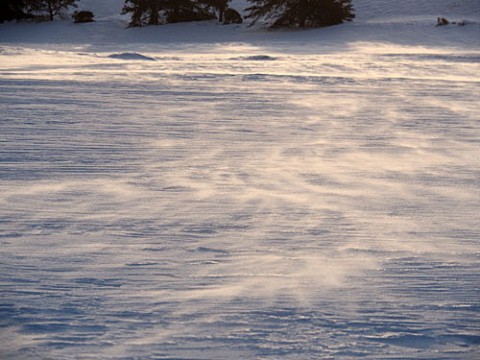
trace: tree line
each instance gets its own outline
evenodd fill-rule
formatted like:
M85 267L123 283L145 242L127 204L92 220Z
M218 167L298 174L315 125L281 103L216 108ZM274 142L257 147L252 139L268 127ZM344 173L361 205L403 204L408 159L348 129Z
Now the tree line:
M266 26L274 28L283 27L313 28L334 25L353 20L355 16L353 7L352 0L247 0L249 5L244 11L244 18L250 21L250 26L261 20L265 21ZM222 24L241 23L243 19L239 12L229 6L230 0L126 0L121 13L130 15L129 27L138 27L148 25L157 25L182 22L210 20L216 19ZM69 8L76 8L79 0L3 0L0 4L0 21L8 21L38 18L51 21L65 14Z
M60 16L64 11L70 7L77 7L78 0L2 0L0 3L0 21L7 21L29 19L33 19L36 17L39 19L43 19L53 21L55 17Z

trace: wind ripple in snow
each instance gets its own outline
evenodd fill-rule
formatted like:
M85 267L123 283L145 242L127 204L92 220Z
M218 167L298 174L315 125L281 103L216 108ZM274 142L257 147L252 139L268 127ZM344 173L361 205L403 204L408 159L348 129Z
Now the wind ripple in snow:
M70 67L71 54L51 53L52 58L66 57L65 66L31 67L27 61L15 68L13 62L2 70L0 105L3 114L0 137L0 274L2 297L0 301L1 355L7 358L79 358L177 358L218 359L407 358L466 359L479 353L478 290L479 277L478 167L478 63L460 63L445 55L434 62L427 57L383 56L419 49L356 48L350 53L279 57L277 61L232 61L230 55L212 53L175 60L175 54L157 53L166 61L127 63L102 60Z

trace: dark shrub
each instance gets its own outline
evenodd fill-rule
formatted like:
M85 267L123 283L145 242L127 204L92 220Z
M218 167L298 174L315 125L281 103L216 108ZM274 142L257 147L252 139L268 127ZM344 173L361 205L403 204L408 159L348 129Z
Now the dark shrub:
M234 9L230 8L227 8L224 13L224 19L223 24L241 24L243 21L242 17L239 12Z
M73 15L72 16L74 20L74 23L83 23L94 22L94 16L93 12L89 11L75 11Z

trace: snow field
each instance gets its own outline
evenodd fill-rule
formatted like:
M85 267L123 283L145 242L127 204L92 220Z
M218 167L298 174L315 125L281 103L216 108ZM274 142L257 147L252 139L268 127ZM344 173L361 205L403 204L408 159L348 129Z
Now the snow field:
M396 16L397 3L358 1L359 23L319 31L275 33L258 31L254 41L250 31L227 28L224 35L216 34L218 27L196 24L127 30L116 39L111 31L125 21L98 4L102 16L92 37L66 23L41 24L33 35L31 24L0 25L0 344L0 358L14 359L474 359L480 351L479 299L479 108L480 73L477 25L439 29L403 10L412 23L378 20ZM465 1L455 11L475 17L476 2ZM204 41L187 41L191 28L208 35ZM170 32L178 42L157 37ZM371 18L361 16L361 9L372 9ZM428 9L446 9L446 0ZM65 40L74 32L73 45Z

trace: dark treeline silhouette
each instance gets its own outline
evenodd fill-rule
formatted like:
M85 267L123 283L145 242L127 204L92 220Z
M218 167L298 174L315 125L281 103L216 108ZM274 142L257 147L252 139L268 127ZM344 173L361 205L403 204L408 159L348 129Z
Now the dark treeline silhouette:
M19 20L27 18L26 5L26 1L22 0L0 0L0 22L6 21Z
M351 0L247 0L252 5L246 9L246 19L252 19L252 25L261 19L265 19L269 27L321 27L339 24L345 21L350 21L355 17ZM134 27L146 25L155 25L169 23L217 19L222 23L242 23L242 16L235 10L228 7L229 0L126 0L123 13L131 13L131 20L129 26Z
M131 20L129 26L134 27L146 25L155 25L169 23L210 20L217 18L220 22L224 22L224 16L225 12L228 8L228 2L231 0L126 0L123 8L122 13L131 13Z
M251 5L245 9L245 18L251 20L251 26L261 20L265 22L266 26L274 28L283 27L295 27L299 28L316 27L321 27L339 24L345 21L351 21L355 16L351 0L247 0ZM229 6L230 0L125 0L121 14L130 14L129 27L138 27L146 25L157 25L171 23L210 20L216 19L223 24L241 23L243 19L239 12ZM42 21L49 20L62 16L67 9L77 7L78 0L0 0L0 21L31 19ZM83 11L74 13L73 17L75 22L86 22L93 21L94 13Z
M55 17L62 15L64 11L71 7L76 7L78 0L1 0L0 5L0 22L7 21L27 19L36 19L53 21Z

